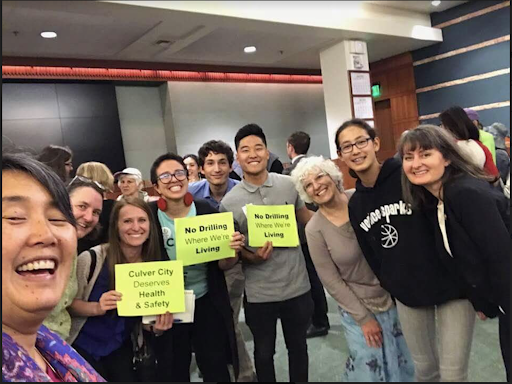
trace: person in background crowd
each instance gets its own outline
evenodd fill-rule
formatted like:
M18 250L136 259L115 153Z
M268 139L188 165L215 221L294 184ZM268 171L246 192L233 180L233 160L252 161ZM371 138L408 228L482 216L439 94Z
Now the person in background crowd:
M76 221L78 244L88 238L95 239L99 233L99 218L101 214L103 201L102 196L103 190L95 183L90 180L77 176L70 182L67 188L71 204L73 215ZM71 317L68 310L76 296L78 288L76 272L77 264L77 252L74 254L72 271L68 283L59 303L45 320L44 324L50 329L67 341L70 335L71 323Z
M481 297L499 308L490 314L479 312L479 317L484 320L487 316L499 314L499 325L500 343L508 381L509 377L510 347L510 255L511 241L508 202L504 196L489 185L489 176L464 158L451 136L438 127L425 124L412 131L402 139L399 149L403 159L403 169L402 186L405 201L413 206L427 211L431 204L430 214L436 226L438 253Z
M479 120L479 115L475 110L468 108L463 108L469 118L472 122L478 129L479 136L478 140L484 145L488 148L491 153L494 163L497 164L496 161L497 161L496 156L495 142L493 138L489 133L485 131L483 126Z
M105 164L98 162L87 162L81 164L76 171L76 175L83 177L97 183L103 190L103 206L99 221L100 232L97 239L92 239L86 238L79 242L78 250L78 254L82 253L85 250L97 245L108 242L108 232L110 215L115 202L115 201L107 198L107 194L113 191L114 187L114 177L111 171Z
M196 155L192 154L188 154L183 157L183 158L187 168L188 175L188 179L189 183L193 183L197 182L201 180L201 176L199 172L199 163L198 158Z
M50 381L104 382L103 378L72 348L42 324L45 318L60 301L70 275L76 250L76 224L67 192L62 181L50 168L27 156L20 154L3 154L2 159L2 382L35 382Z
M167 360L173 381L186 382L190 381L190 370L192 347L194 351L198 367L204 377L204 382L231 382L228 365L233 364L236 381L238 374L238 358L233 321L232 311L223 271L231 268L238 262L238 256L210 262L192 265L184 267L184 281L186 290L193 290L195 297L195 307L194 322L177 324L167 333L171 339L167 353L171 356ZM215 213L219 213L207 202L200 199L194 200L189 192L186 165L181 157L170 152L158 157L150 168L151 180L161 197L158 202L151 203L151 208L157 222L161 252L167 255L170 260L176 260L175 219ZM246 239L238 232L234 232L229 246L238 254Z
M126 200L130 200L136 198L142 199L143 201L148 202L155 201L159 198L154 196L149 196L148 193L142 190L143 186L143 180L141 172L138 169L129 167L131 168L126 168L122 171L116 172L113 177L118 180L118 185L120 189L122 194L117 198L117 201Z
M73 317L70 341L78 352L109 381L120 382L138 381L133 368L133 346L130 334L141 321L140 317L121 317L116 314L117 303L123 296L115 290L115 264L135 263L164 260L159 250L157 226L148 205L140 199L119 201L114 207L111 218L108 243L94 247L94 256L90 249L79 255L77 269L78 293L70 308ZM160 333L172 327L173 316L168 312L157 317L153 332Z
M510 158L508 153L506 149L505 138L510 137L510 133L504 124L496 122L490 126L483 129L493 136L495 144L496 150L496 164L503 182L505 184L510 173Z
M420 210L412 209L403 200L401 182L401 161L392 157L380 165L376 155L381 146L375 130L363 120L353 119L341 124L335 136L335 144L341 159L347 164L351 174L357 177L356 190L349 202L349 215L350 221L364 255L383 288L395 298L402 330L415 366L416 381L466 381L475 317L475 311L468 299L468 288L461 285L436 255L434 230L427 216Z
M344 191L342 174L334 163L321 157L309 157L300 162L291 175L298 193L304 201L318 205L319 209L306 226L306 235L314 264L327 290L338 303L345 335L350 351L346 364L345 381L385 382L414 382L414 365L401 330L396 308L390 295L381 286L362 253L349 220L348 209L348 202L354 191Z
M460 148L475 165L485 170L496 179L499 177L499 172L493 160L489 149L479 141L479 130L469 118L465 111L461 107L455 106L443 111L439 116L442 124L442 128L446 129L454 135Z
M298 227L300 240L302 251L305 257L307 270L311 286L311 293L314 305L313 313L310 325L307 332L307 337L309 338L327 335L330 328L329 320L327 314L328 310L325 292L314 265L311 259L310 253L308 248L304 225L299 224ZM292 165L283 171L283 174L290 175L300 162L306 158L310 145L310 136L304 132L299 131L291 134L287 141L287 153ZM309 210L317 211L314 205L305 203Z
M253 334L255 346L254 355L257 378L260 382L276 382L274 363L277 319L280 318L288 352L290 381L308 381L309 360L307 348L306 335L311 318L313 305L310 292L310 285L303 255L300 247L291 247L273 248L272 242L267 241L263 247L256 248L246 247L242 249L243 267L246 279L244 305L246 322ZM235 143L237 150L237 158L243 170L243 180L222 199L220 211L225 212L232 212L243 233L248 236L247 218L243 210L246 204L267 205L294 204L297 220L305 225L313 213L306 208L294 187L290 177L268 172L267 165L270 157L266 144L266 137L261 128L253 123L240 128L235 137Z
M72 160L73 154L70 148L66 146L66 147L54 145L50 145L45 147L37 157L37 160L49 166L53 170L57 173L61 180L66 183L70 178L73 167Z
M232 169L234 157L231 147L226 142L215 140L211 140L202 145L198 152L198 159L201 173L205 176L205 180L200 181L189 185L189 191L195 199L205 199L214 208L218 210L222 199L239 181L229 178L229 174ZM256 376L252 361L247 350L243 336L238 323L240 311L242 306L242 301L245 284L245 277L242 270L241 262L239 261L231 268L224 271L228 291L233 312L233 319L238 352L239 366L239 371L238 382L250 382L254 381Z

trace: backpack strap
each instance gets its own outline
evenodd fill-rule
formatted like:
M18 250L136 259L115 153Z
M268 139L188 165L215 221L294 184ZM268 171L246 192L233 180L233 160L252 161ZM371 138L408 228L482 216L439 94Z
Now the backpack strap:
M89 248L89 252L91 255L91 262L89 274L87 279L87 283L91 283L90 282L92 278L96 267L97 259L97 255L95 250L91 248L90 250Z

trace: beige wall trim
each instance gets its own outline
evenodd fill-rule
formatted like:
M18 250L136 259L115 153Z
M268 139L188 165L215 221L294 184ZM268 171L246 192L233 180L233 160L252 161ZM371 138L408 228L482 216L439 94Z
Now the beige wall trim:
M467 77L465 78L445 82L430 86L417 89L415 93L421 93L448 87L467 83L494 77L510 73L510 68L502 69L486 73Z
M463 16L441 23L431 27L436 28L444 28L473 18L504 8L510 6L510 1L505 1L505 2L497 4Z
M499 108L510 106L510 100L506 101L494 103L482 105L468 107L476 111L486 110L490 109ZM439 116L440 112L432 114L419 116L419 120L425 120L435 118Z
M413 66L416 66L443 59L475 50L501 43L506 41L510 41L510 34L508 35L493 39L466 47L457 49L449 52L427 58L413 62Z

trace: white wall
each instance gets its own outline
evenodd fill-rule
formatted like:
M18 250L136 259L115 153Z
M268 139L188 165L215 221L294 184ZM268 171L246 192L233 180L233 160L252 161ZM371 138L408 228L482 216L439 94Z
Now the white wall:
M212 139L224 140L234 149L234 137L239 128L249 123L255 123L261 126L266 135L268 148L278 156L283 163L289 161L286 154L286 139L292 132L302 130L311 135L311 145L309 153L329 157L329 150L323 91L322 84L275 84L229 83L179 82L169 82L168 86L178 153L182 155L189 153L196 153L203 143Z
M150 168L155 158L167 151L166 141L161 100L159 87L125 86L116 86L116 92L123 143L127 167L134 167L140 170L144 179L150 179ZM112 170L115 172L119 170Z

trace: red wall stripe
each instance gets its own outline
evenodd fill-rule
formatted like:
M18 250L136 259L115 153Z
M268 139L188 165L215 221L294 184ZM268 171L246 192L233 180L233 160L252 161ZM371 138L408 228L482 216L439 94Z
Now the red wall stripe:
M265 83L307 83L322 84L322 76L316 75L298 75L264 74L232 73L155 70L123 69L99 68L63 67L19 66L2 66L2 77L6 79L65 79L88 80L118 80L141 81L189 81L220 82Z

